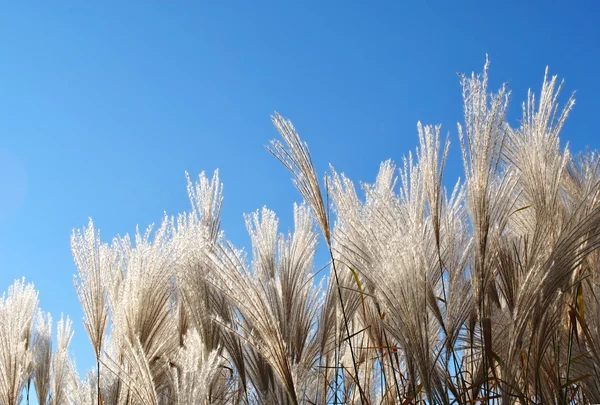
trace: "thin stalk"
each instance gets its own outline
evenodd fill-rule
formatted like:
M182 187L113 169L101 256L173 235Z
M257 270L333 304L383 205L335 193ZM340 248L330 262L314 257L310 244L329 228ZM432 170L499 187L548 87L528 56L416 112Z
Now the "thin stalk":
M393 364L393 360L391 352L389 343L385 329L383 329L383 335L385 342L389 359L394 382L398 396L399 400L401 398L400 387L399 389L398 381L396 376L395 369ZM377 305L378 312L381 319L382 319L381 309ZM383 367L382 370L384 369Z
M99 405L103 402L101 402L100 385L100 364L99 355L97 358L97 400L98 405Z
M355 357L354 351L351 340L351 336L348 321L347 315L345 309L338 276L337 270L335 265L335 261L331 247L329 245L329 251L333 267L337 290L342 312L346 333L354 370L356 378L356 382L360 397L362 405L365 405L364 398L364 394L360 382L357 365Z
M572 326L570 331L568 345L568 349L567 366L565 386L564 399L565 405L567 402L569 387L568 383L569 381L570 368L572 352L573 337L574 329Z
M338 376L339 354L339 346L337 341L338 337L337 322L336 320L335 329L335 347L334 354L335 360L334 358L335 366L334 370L335 376L335 386L334 401L334 405L337 405L338 394L339 390L338 380Z

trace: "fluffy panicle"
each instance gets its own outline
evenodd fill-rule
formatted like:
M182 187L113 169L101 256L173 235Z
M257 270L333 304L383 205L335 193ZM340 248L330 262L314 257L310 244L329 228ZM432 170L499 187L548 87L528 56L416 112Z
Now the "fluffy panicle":
M71 238L71 249L78 271L78 275L75 279L75 284L85 317L84 323L97 358L100 356L104 334L108 318L108 309L106 303L106 278L110 271L111 264L108 260L107 252L108 247L100 243L100 233L95 230L91 218L88 227L80 231L74 231Z
M192 329L186 334L183 345L174 359L176 366L172 368L172 378L175 389L173 390L176 399L173 403L177 405L192 405L205 403L210 400L220 403L219 399L226 399L219 395L224 393L211 392L211 387L213 382L218 376L222 362L215 351L209 353L205 352L203 343L200 335L196 329Z
M69 347L74 333L72 330L72 321L68 318L61 318L57 324L57 337L56 335L57 349L53 354L51 364L52 376L50 405L59 405L66 404L75 383L75 375L74 366L69 356Z
M38 312L34 331L33 340L34 376L34 385L39 405L47 405L51 384L52 346L52 318L50 314L45 314Z
M111 358L111 364L122 374L128 375L129 379L139 379L150 386L135 395L145 400L150 397L152 382L165 385L168 374L160 360L174 355L177 345L177 324L172 303L174 290L173 276L176 250L172 239L173 225L172 220L166 217L151 239L152 231L150 226L143 235L136 231L134 245L128 236L115 239L112 247L118 258L117 273L120 280L110 298L114 342L117 346L116 357Z
M28 284L22 279L14 282L0 301L0 403L8 405L18 405L21 400L21 394L33 371L33 357L31 348L34 319L38 306L38 295L32 284Z

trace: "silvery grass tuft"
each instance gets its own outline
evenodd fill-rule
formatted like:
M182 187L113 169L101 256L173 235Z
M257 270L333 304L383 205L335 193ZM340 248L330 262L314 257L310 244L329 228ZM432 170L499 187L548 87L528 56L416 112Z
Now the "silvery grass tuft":
M69 320L58 322L57 349L52 351L51 316L39 313L34 287L17 280L0 304L0 404L16 405L32 381L41 404L128 405L255 404L577 404L600 403L600 156L595 151L575 154L561 144L560 133L574 104L573 96L561 102L562 83L546 71L540 93L528 92L519 126L511 126L506 120L510 92L505 85L495 92L489 90L487 59L482 74L462 75L464 121L458 125L458 147L462 153L464 180L452 181L443 176L449 162L450 136L443 136L442 127L417 123L418 147L399 162L383 161L373 184L356 183L332 166L322 182L314 167L309 150L290 121L275 113L272 121L283 138L270 144L269 150L289 171L304 202L293 206L294 229L281 229L276 214L265 207L244 216L252 245L247 251L233 246L220 226L225 193L217 172L186 181L191 210L172 217L165 215L159 227L103 242L93 223L72 235L72 251L77 266L76 287L84 312L84 321L98 364L82 380L76 376L67 351L72 334ZM330 262L314 263L320 233ZM318 272L330 269L324 278Z
M27 284L26 285L24 279L15 281L9 288L7 294L3 295L0 301L0 403L7 405L18 405L21 401L23 391L28 384L34 368L33 355L31 345L34 321L38 308L38 294L35 290L33 284Z
M33 332L33 377L36 396L39 405L57 405L69 403L72 391L75 387L76 381L76 374L74 364L69 356L69 346L73 336L71 320L67 317L65 320L62 316L57 325L56 341L57 345L56 351L52 352L52 318L50 314L44 314L39 310Z
M48 402L48 398L50 390L52 355L52 318L50 314L44 314L40 312L38 313L34 332L33 345L34 367L34 376L35 374L34 384L37 398L39 405L46 405Z
M106 280L110 271L110 262L108 258L108 247L100 242L100 233L95 231L91 218L88 227L80 231L73 231L71 238L71 250L79 273L74 279L76 290L85 316L84 323L87 333L92 345L97 363L97 402L101 403L100 388L100 359L108 317L108 313Z

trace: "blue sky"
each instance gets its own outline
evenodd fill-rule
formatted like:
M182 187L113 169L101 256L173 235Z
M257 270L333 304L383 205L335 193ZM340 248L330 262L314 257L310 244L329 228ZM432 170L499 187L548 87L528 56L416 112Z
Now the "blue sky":
M373 181L381 161L390 158L398 161L417 145L416 122L442 125L453 141L448 176L453 181L462 171L455 123L461 120L461 93L456 72L480 71L487 52L491 60L491 88L507 80L512 91L511 120L516 123L528 87L539 90L546 65L566 81L564 99L574 90L578 101L561 137L576 151L600 148L600 138L593 122L598 116L600 44L600 6L594 2L568 7L552 2L466 2L461 4L424 2L214 2L210 5L182 1L96 2L7 3L0 14L0 290L4 292L14 279L24 276L39 289L42 308L58 319L61 312L73 317L76 334L71 348L82 372L92 366L92 351L81 321L82 315L72 281L75 270L68 245L71 229L85 226L91 216L106 240L160 221L163 212L173 215L188 208L184 171L193 176L219 168L225 187L223 226L229 239L240 245L248 245L242 215L266 205L278 212L284 230L291 225L292 202L300 200L287 173L263 148L277 134L268 117L274 110L291 119L311 149L318 170L323 174L329 162L356 180Z

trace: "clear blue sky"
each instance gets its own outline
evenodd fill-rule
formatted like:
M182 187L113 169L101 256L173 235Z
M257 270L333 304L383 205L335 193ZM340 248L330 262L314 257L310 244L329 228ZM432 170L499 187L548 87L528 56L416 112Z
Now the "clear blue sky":
M568 7L552 2L448 2L439 3L346 1L342 2L210 2L220 6L199 6L200 2L147 1L133 2L86 1L82 2L14 2L3 6L0 13L0 291L23 275L39 289L42 308L58 319L62 311L74 319L76 333L72 347L81 371L92 367L92 351L80 319L82 315L72 282L75 271L68 244L72 228L85 226L91 216L106 240L160 220L162 213L175 214L188 208L184 170L192 175L220 168L225 190L223 225L228 237L238 244L247 244L242 214L266 205L279 213L284 229L291 224L291 204L299 199L288 174L263 148L277 134L268 117L275 110L290 118L309 145L321 174L330 162L356 180L372 181L382 160L391 158L397 161L416 146L416 122L443 124L454 142L448 176L454 178L462 171L455 125L461 118L461 93L456 72L480 71L487 52L491 60L491 82L493 89L507 80L512 90L511 119L516 122L528 87L539 90L546 65L566 80L564 100L569 93L577 90L577 103L562 135L575 150L600 147L600 138L594 122L599 112L600 4L595 1Z

